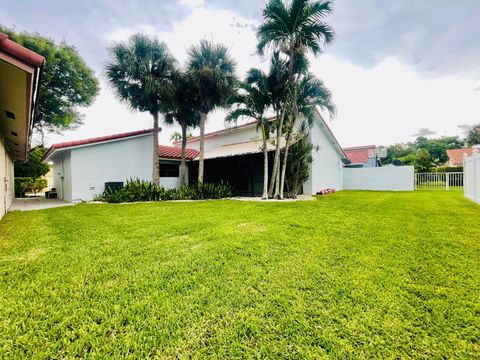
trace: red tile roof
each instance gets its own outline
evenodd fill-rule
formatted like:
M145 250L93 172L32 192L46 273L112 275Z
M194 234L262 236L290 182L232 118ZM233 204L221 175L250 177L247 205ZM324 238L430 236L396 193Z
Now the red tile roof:
M463 149L455 149L447 150L447 155L451 164L454 166L462 166L463 164L463 156L466 151L467 155L467 156L471 156L473 152L471 148L465 148L467 149L461 148Z
M161 158L176 159L181 159L181 147L175 146L171 146L159 145L159 157ZM191 160L197 157L199 153L196 149L186 148L186 160Z
M53 144L45 154L42 159L43 160L47 159L53 151L64 148L68 148L97 143L115 140L151 133L153 132L153 129L143 129L145 130L140 130L111 135L104 136L86 139L67 142L55 144Z
M362 164L367 163L369 156L370 151L377 149L375 145L368 145L366 146L362 146L346 148L342 148L347 157L351 162L353 164Z
M0 32L0 50L21 61L33 67L41 67L44 62L44 57L24 47L9 39L8 35Z

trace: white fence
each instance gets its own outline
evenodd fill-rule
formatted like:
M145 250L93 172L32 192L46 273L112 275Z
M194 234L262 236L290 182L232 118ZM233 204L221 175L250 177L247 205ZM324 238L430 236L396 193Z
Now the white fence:
M480 149L474 149L472 156L468 157L464 157L464 172L465 176L464 193L465 197L475 202L480 203L480 152L479 154Z
M415 189L420 190L461 190L463 187L463 172L449 172L445 173L415 173Z
M390 191L414 191L414 166L389 166L387 167L355 168L344 168L343 177L345 190L367 190Z

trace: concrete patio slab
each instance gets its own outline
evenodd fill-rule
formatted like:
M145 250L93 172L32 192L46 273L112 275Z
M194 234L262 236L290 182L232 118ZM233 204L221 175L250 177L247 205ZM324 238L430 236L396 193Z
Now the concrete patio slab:
M15 198L9 211L24 211L39 210L57 207L68 206L75 204L62 200L58 199L47 199L43 197L38 197L34 198Z

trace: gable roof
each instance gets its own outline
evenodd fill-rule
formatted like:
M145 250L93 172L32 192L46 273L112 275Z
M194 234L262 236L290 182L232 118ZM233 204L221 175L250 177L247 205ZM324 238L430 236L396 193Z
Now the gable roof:
M333 133L332 131L317 108L315 108L315 111L318 116L320 120L320 126L326 130L325 132L340 155L345 158L347 157ZM229 133L236 130L256 126L257 122L255 121L251 121L244 124L238 125L231 127L211 132L204 135L205 140L207 138L218 136ZM194 141L199 140L200 136L191 137L187 139L187 143ZM271 117L266 120L271 121L275 119L275 117ZM175 141L174 144L176 145L180 144L180 141Z
M159 158L174 159L181 159L181 147L175 146L158 145L159 153ZM189 148L186 148L186 160L192 160L198 156L199 152L198 150Z
M347 157L351 162L351 164L364 164L368 162L369 156L371 152L371 151L376 149L376 145L365 145L367 146L362 146L343 148L343 150Z
M467 156L472 156L473 152L472 148L462 148L460 149L456 149L446 150L447 155L449 159L449 162L454 166L462 166L463 164L463 157L466 152Z
M62 149L69 149L79 147L81 146L94 145L99 143L120 140L132 137L140 136L149 134L153 133L153 129L143 129L145 130L140 130L110 135L80 140L65 142L61 143L53 144L45 154L42 159L42 161L46 161L55 151Z

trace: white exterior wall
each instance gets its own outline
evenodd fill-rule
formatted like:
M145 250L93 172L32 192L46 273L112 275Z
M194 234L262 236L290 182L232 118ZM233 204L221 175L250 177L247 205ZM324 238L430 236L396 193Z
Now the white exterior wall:
M314 147L312 155L313 157L313 162L310 171L310 178L304 185L303 189L305 194L315 194L321 190L328 188L334 188L337 190L343 190L343 165L341 160L342 158L332 141L327 136L323 127L317 123L311 128L310 141Z
M475 149L471 157L464 157L464 196L472 201L476 202L480 204L480 152L479 154L480 149Z
M13 162L8 153L4 145L3 141L0 140L0 220L11 206L14 196L14 171Z
M390 191L414 191L414 166L388 166L390 167L352 168L343 168L344 190L367 190Z
M123 182L130 178L137 178L150 181L152 180L153 142L153 135L151 135L128 138L109 142L100 143L82 147L75 148L71 150L71 176L72 192L71 199L65 197L65 200L72 201L88 201L93 199L95 195L100 194L105 190L104 187L105 182Z
M251 141L256 140L262 140L261 132L257 132L255 124L251 126L241 127L240 128L232 127L226 132L217 135L207 136L206 135L204 145L205 147L205 152L220 146L225 145L238 143ZM199 150L199 146L200 142L198 138L187 142L187 147L194 149Z
M59 198L68 201L72 201L72 182L71 159L71 152L68 150L57 154L53 160L53 164L52 168L53 174L53 188L56 188L57 193Z

